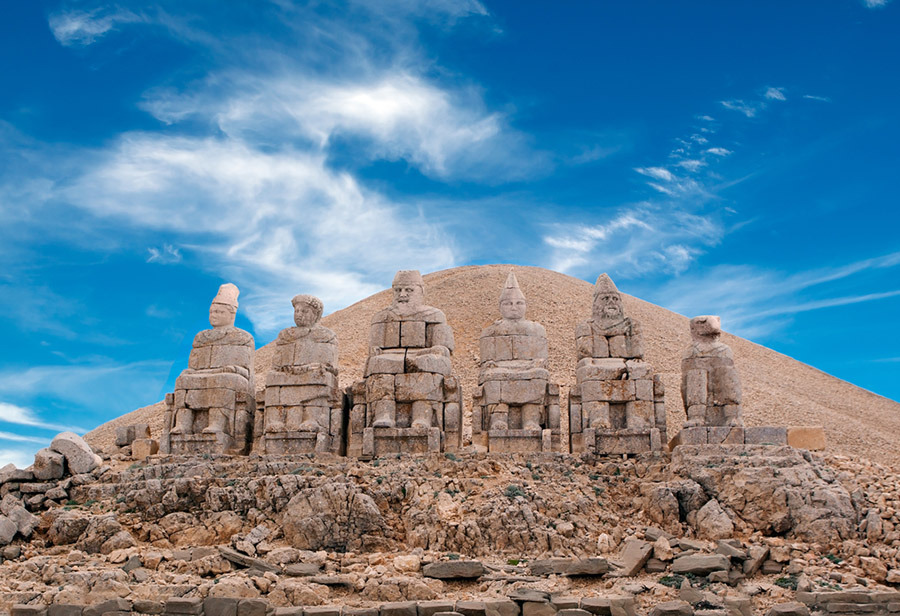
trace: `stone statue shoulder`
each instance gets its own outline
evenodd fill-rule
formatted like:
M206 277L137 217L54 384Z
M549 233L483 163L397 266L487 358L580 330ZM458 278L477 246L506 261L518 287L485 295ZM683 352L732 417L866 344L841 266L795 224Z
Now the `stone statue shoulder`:
M311 328L290 327L281 331L276 339L276 345L283 345L292 344L302 339L305 339L311 342L325 344L336 342L336 336L333 331L323 326L317 324Z
M546 338L546 332L543 326L536 322L523 319L519 320L503 319L499 319L484 329L480 336L483 337L511 335L522 336L528 336Z
M593 329L596 333L604 336L627 335L632 335L639 334L641 330L640 322L630 317L624 317L623 320L611 325L605 325L601 321L592 319L590 322Z
M586 319L588 320L582 321L575 326L575 337L580 338L591 335L591 325L595 322L591 319Z
M710 342L701 341L703 342L693 341L689 347L685 351L683 355L683 359L687 359L705 357L719 357L733 360L733 351L728 345L720 341Z
M234 346L245 346L254 347L254 340L251 334L245 331L235 327L220 327L201 331L195 337L193 343L194 348L223 345Z
M433 324L442 323L446 323L446 318L444 314L440 309L429 306L422 306L414 312L407 314L401 314L394 306L390 306L378 312L372 317L371 324L375 324L402 321L422 321Z

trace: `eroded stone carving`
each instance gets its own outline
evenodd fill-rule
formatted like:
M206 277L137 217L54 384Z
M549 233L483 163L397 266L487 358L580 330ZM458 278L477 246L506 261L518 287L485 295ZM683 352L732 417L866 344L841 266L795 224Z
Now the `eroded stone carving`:
M349 454L365 457L381 455L385 453L454 450L458 448L461 431L461 393L457 380L452 374L451 354L454 347L453 334L442 310L424 304L424 282L417 269L397 272L392 285L393 301L390 306L374 315L371 322L369 340L369 354L363 380L351 388L352 403Z
M234 326L239 292L235 285L228 283L221 285L210 307L209 320L213 328L199 332L194 339L188 366L176 380L174 393L166 395L167 413L164 427L163 452L178 454L217 453L246 453L249 443L255 390L253 367L254 339L249 333Z
M292 299L296 326L282 330L275 341L272 368L267 374L263 412L257 421L260 451L267 453L293 453L328 452L339 454L343 452L342 396L338 387L338 342L333 331L319 324L323 309L322 301L313 296L300 294Z
M601 274L594 285L592 317L576 325L576 384L569 396L570 430L572 451L594 450L598 453L635 453L659 449L665 440L665 420L664 391L661 379L653 373L652 366L643 360L643 341L640 323L626 315L620 293L607 274Z
M549 382L548 357L548 344L544 327L538 323L525 319L526 301L514 273L510 272L500 296L499 307L502 318L483 330L479 338L480 364L478 387L473 396L473 443L492 451L559 451L559 386Z
M731 348L719 340L722 331L719 316L706 315L695 317L690 321L692 343L685 352L682 361L682 374L681 393L687 417L684 427L713 426L743 426L741 401L742 395L740 379L735 367Z

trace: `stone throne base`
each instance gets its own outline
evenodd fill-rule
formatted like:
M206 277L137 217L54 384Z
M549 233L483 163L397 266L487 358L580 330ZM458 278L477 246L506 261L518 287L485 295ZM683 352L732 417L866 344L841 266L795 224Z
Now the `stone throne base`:
M571 453L589 452L604 455L637 454L662 450L665 439L665 432L657 428L641 429L602 429L588 428L579 433L571 433L570 438Z
M374 427L374 411L366 401L366 381L357 382L347 390L347 403L350 409L348 421L346 456L369 459L383 455L402 453L458 452L462 443L462 392L455 377L443 377L442 400L432 401L432 426L425 428L412 428L412 403L408 401L396 401L395 427Z
M788 445L796 448L814 451L824 450L826 445L825 433L821 426L796 426L788 427L766 426L745 427L741 426L700 426L684 428L672 438L668 445L669 450L681 445L768 445L779 446Z
M262 437L263 453L267 455L324 453L336 453L340 455L340 451L334 451L333 440L330 435L323 432L302 431L285 431L283 432L273 432L265 433ZM340 443L336 449L340 449Z
M233 438L224 433L170 434L168 452L173 455L192 455L235 453L235 443Z
M560 423L559 385L544 382L537 391L538 395L543 397L541 422L545 425L540 429L523 429L522 424L522 402L534 399L534 391L530 391L518 399L512 397L513 402L506 403L508 429L490 429L490 421L489 402L497 404L502 400L510 400L510 395L505 398L490 390L491 383L479 385L473 395L472 420L472 444L477 451L501 453L568 452L568 444L564 444L561 438ZM517 386L522 380L499 384L505 386Z
M160 453L178 455L224 454L235 455L246 455L250 449L249 432L252 428L247 410L250 405L248 396L242 392L235 392L235 409L229 412L225 427L237 433L222 432L208 433L202 432L209 424L209 412L205 409L193 410L193 430L190 434L178 433L171 433L177 410L175 405L185 397L182 392L165 394L166 407L163 432L160 444Z

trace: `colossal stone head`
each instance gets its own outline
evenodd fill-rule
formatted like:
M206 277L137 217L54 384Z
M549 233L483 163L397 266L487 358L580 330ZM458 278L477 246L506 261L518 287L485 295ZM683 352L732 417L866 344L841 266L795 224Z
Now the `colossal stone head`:
M235 326L234 325L238 303L239 290L237 286L231 283L226 283L221 285L216 296L211 303L209 314L209 322L214 328Z
M690 322L690 329L693 340L699 342L712 342L717 340L721 334L721 324L719 316L711 315L704 315L692 318Z
M393 306L401 312L413 312L424 305L424 282L422 277L418 270L400 270L396 274L392 284L393 294Z
M598 277L594 286L593 297L592 315L595 320L599 320L604 323L611 324L620 322L625 318L623 302L620 294L617 288L609 276L605 272Z
M524 318L526 311L526 303L524 295L520 289L514 272L510 272L500 296L499 307L501 315L504 319L515 320L520 320Z
M318 322L322 315L323 309L323 304L319 298L311 295L299 294L292 299L292 304L294 308L294 321L298 327L310 328Z

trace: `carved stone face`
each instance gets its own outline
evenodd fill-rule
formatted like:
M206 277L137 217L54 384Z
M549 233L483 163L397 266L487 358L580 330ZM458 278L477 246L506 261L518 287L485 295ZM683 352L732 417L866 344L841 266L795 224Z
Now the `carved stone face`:
M505 299L500 302L500 311L501 315L504 319L515 320L520 320L524 318L526 311L526 302L524 298L516 298L512 299Z
M424 288L419 285L409 284L397 284L392 287L393 291L393 305L401 312L412 312L424 305Z
M304 302L298 302L294 307L294 321L298 327L307 328L312 328L319 319L321 315L314 305Z
M617 293L600 293L594 299L592 312L595 319L599 319L605 321L617 321L624 318L624 309L622 303L621 296Z
M210 307L209 316L210 325L214 328L234 326L236 311L232 307L221 303L213 302Z
M721 334L720 317L712 315L693 317L690 322L690 329L692 337L695 341L715 341Z

